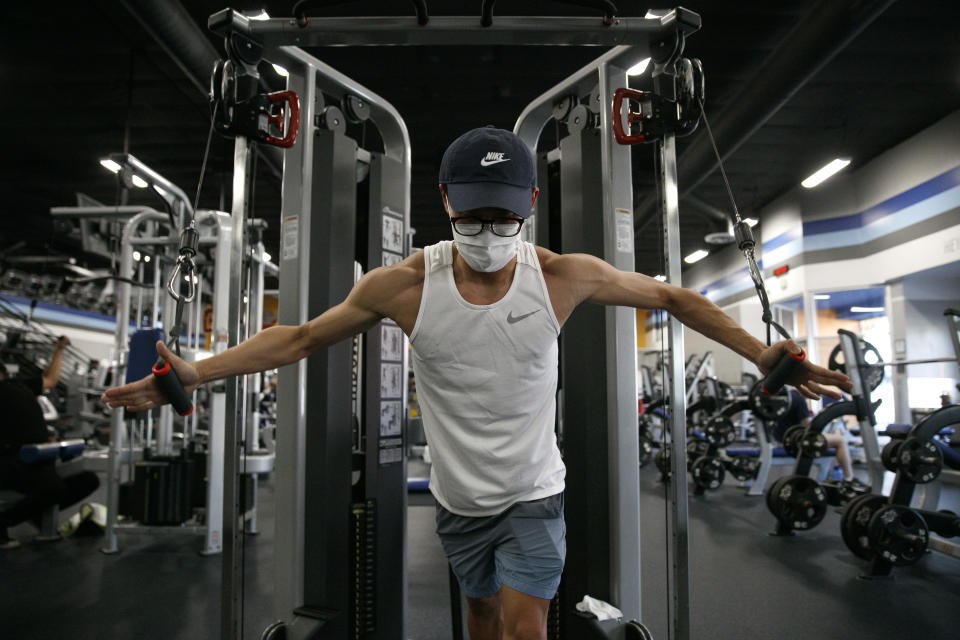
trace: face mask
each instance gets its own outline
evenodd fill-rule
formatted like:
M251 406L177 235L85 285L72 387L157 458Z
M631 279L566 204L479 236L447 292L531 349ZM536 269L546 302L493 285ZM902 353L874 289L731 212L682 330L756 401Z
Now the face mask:
M479 272L494 272L500 270L517 254L518 248L519 235L506 238L494 234L486 227L478 236L463 236L454 231L455 243L460 254L472 270Z

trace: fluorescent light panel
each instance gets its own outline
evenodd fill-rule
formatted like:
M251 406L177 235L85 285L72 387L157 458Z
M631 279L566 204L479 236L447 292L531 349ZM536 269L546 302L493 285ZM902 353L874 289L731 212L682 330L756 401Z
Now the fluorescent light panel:
M631 67L627 71L627 76L638 76L643 74L647 69L651 60L652 59L648 57L640 61Z
M830 299L831 296L828 294L815 294L814 297L815 300L826 300Z
M133 185L139 188L145 188L149 185L143 178L137 175L133 175L131 180Z
M666 276L661 274L662 275L657 275L653 278L656 280L661 282L665 282L667 280Z
M850 160L836 158L801 182L801 185L806 188L812 188L820 184L850 164Z
M691 264L695 263L709 255L707 251L700 249L685 257L684 260L686 263Z
M883 307L871 307L853 306L849 308L851 313L867 313L882 312L886 309Z
M110 159L102 159L98 162L105 168L114 173L118 173L122 167L117 163Z

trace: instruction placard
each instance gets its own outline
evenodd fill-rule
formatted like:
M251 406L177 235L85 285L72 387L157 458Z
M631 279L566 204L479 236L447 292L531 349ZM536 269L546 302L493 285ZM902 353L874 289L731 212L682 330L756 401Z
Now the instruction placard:
M298 257L299 235L299 216L292 216L284 219L281 226L281 260L288 260L295 259Z
M616 236L616 245L617 251L632 253L634 250L634 234L631 210L615 208Z

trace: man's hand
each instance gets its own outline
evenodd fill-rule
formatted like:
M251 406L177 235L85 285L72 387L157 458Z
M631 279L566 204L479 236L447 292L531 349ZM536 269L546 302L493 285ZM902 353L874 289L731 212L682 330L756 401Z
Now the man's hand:
M64 335L59 337L56 343L55 348L61 351L71 344L70 339Z
M161 392L158 386L154 375L151 374L141 380L119 387L108 389L100 399L112 408L124 407L133 412L149 409L167 404L168 400ZM156 346L159 355L169 363L180 380L188 396L199 385L200 379L198 370L195 366L186 362L168 349L162 341L158 341Z
M787 382L793 386L806 397L813 400L819 400L821 395L826 395L837 400L841 399L841 395L834 389L822 385L832 385L848 391L852 390L852 383L846 375L840 372L831 370L812 364L805 359L801 366ZM780 360L786 351L798 355L802 350L793 340L785 340L777 343L761 352L757 360L757 364L763 374L767 374Z

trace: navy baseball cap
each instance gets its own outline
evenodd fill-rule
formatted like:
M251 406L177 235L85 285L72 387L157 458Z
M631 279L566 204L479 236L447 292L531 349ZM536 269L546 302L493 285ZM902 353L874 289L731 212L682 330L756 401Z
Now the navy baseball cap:
M439 182L445 185L448 200L454 211L467 211L480 208L493 207L510 211L526 219L532 214L531 190L536 187L536 169L531 152L519 137L512 132L490 126L471 130L457 138L445 151L439 173Z

